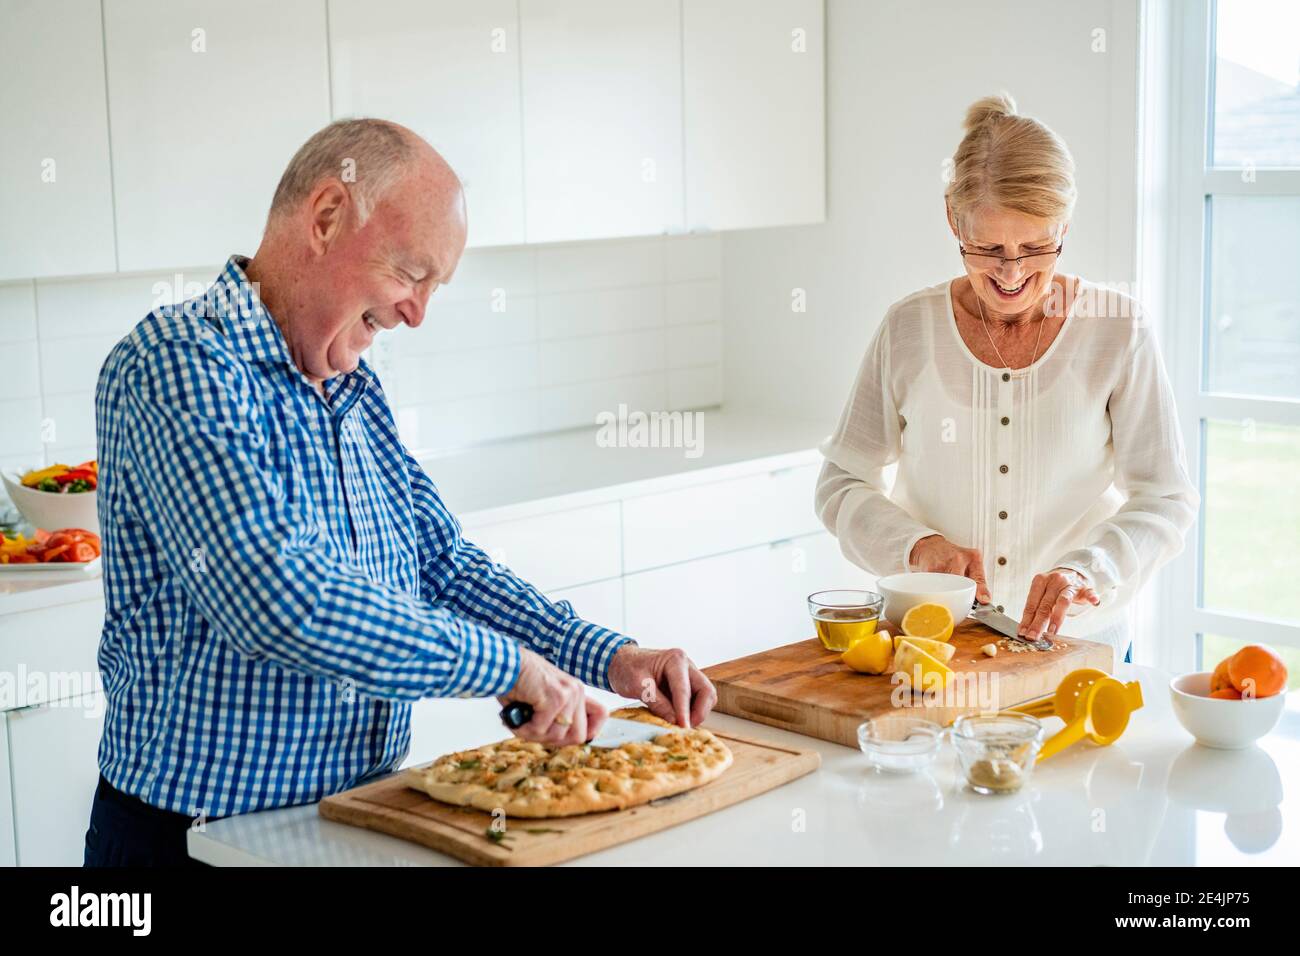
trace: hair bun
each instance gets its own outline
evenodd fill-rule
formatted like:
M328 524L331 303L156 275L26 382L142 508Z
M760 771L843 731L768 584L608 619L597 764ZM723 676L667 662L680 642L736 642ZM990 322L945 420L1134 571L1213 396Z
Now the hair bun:
M1001 92L994 95L983 97L971 105L967 111L964 125L965 131L969 133L1001 117L1017 115L1016 103L1009 93Z

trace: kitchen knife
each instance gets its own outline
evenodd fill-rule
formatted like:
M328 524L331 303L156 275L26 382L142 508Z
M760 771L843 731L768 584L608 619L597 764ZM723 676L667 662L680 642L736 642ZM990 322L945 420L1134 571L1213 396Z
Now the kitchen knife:
M609 717L605 721L595 739L588 742L590 746L605 749L616 748L626 743L650 741L659 736L679 728L669 728L661 725L625 719ZM533 716L533 707L525 702L514 701L506 705L500 713L501 720L509 728L513 730L529 722Z
M1019 622L999 611L989 604L981 604L977 602L972 605L971 617L975 620L1015 641L1032 646L1039 650L1050 650L1053 646L1052 642L1046 635L1036 640L1031 640L1018 634Z

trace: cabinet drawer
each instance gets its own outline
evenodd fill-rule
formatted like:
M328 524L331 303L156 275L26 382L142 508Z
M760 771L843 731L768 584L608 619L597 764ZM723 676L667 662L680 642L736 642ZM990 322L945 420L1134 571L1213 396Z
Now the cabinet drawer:
M614 579L576 587L553 591L546 595L553 600L568 600L577 615L588 621L616 631L623 631L623 588L621 579Z
M624 502L624 567L628 573L807 534L821 528L812 503L819 465L811 464L630 499Z
M95 690L99 685L97 654L104 616L103 599L94 599L0 616L0 672L16 675L13 693L0 694L0 711L63 699Z
M682 647L701 668L804 639L814 632L806 607L807 594L826 588L867 586L871 579L840 556L835 538L824 532L628 575L625 579L625 621L628 635L649 647Z
M466 537L487 552L493 560L508 567L533 585L545 591L616 577L621 575L619 504L612 503L520 519L481 525L470 519L465 522Z
M96 693L55 704L4 714L9 747L16 862L23 866L79 866L83 860L84 840L99 773L97 756L103 721L104 695Z

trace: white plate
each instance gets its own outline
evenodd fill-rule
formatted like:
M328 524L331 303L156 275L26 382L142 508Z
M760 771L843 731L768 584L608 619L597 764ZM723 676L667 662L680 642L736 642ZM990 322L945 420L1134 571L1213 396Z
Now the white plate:
M49 562L0 564L0 573L35 572L70 572L74 571L87 572L95 570L99 567L102 558L98 557L88 562Z

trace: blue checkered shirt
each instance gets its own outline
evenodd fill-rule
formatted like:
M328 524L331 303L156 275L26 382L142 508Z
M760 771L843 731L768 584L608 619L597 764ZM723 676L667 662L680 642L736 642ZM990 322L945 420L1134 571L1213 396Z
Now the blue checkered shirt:
M524 645L588 684L606 688L609 662L626 637L576 617L567 601L553 602L467 541L428 477L402 445L379 381L368 365L325 382L323 398L293 363L279 328L261 305L236 256L204 296L148 315L110 354L99 376L96 404L106 616L98 656L108 701L98 763L112 785L159 808L208 818L317 800L400 764L409 749L411 702L426 697L498 695L514 686Z

